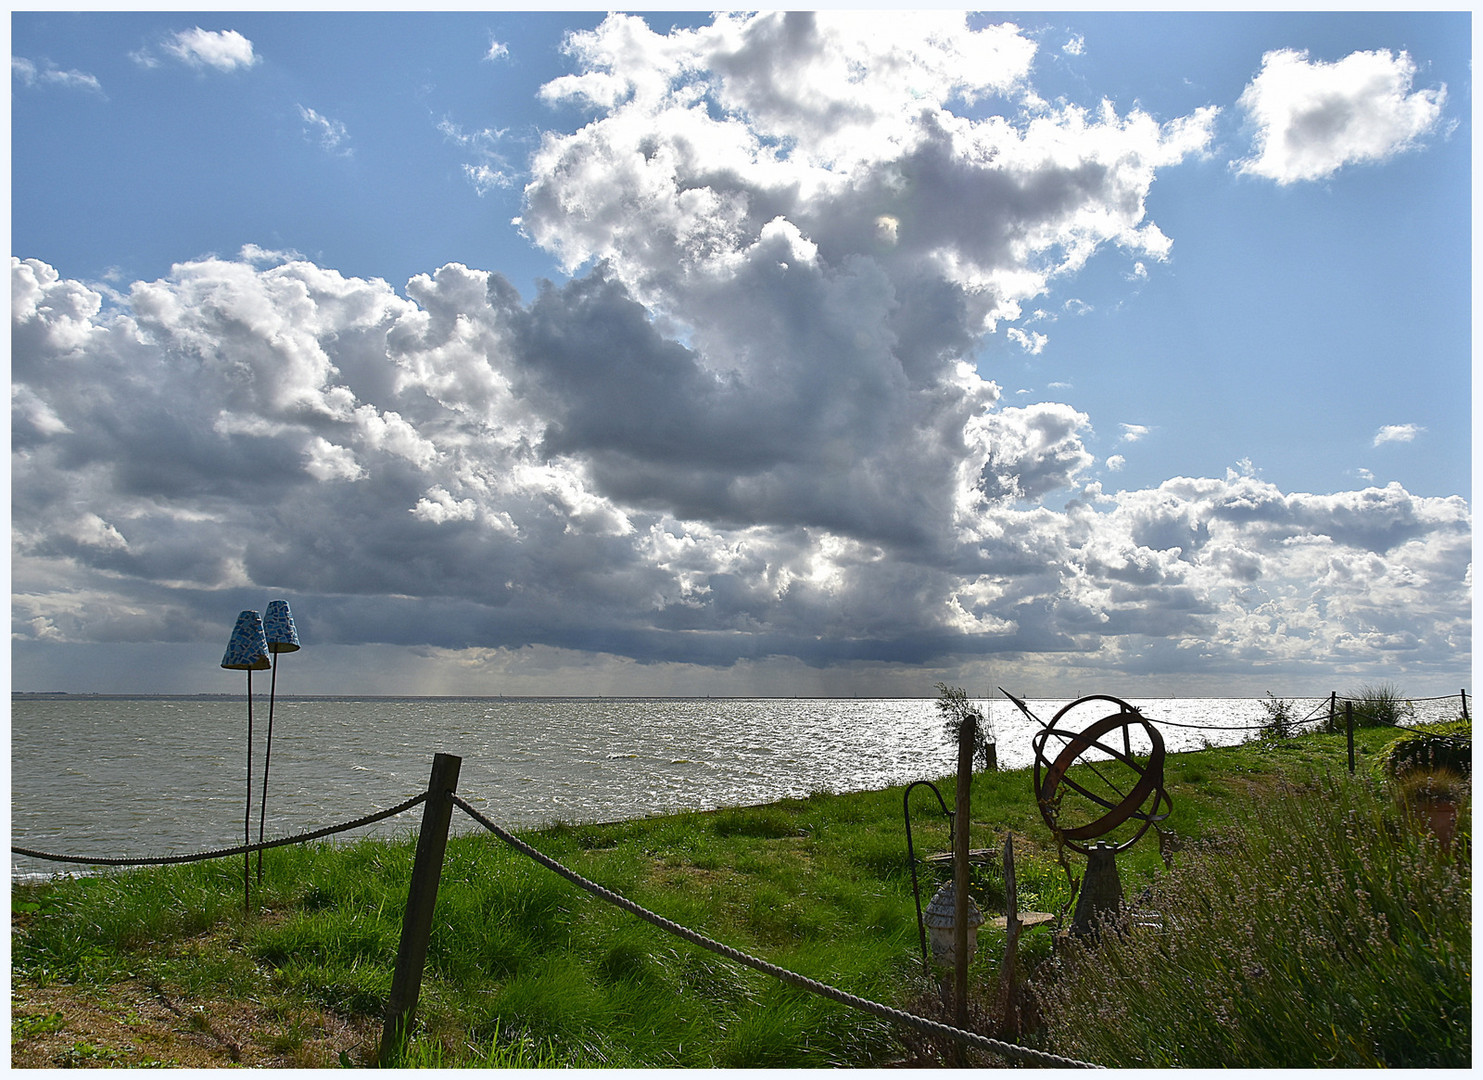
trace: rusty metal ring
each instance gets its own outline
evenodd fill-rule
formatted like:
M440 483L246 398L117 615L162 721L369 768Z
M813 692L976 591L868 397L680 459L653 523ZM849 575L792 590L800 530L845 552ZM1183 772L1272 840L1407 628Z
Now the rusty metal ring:
M1069 847L1083 854L1090 854L1090 847L1080 842L1100 838L1131 818L1143 823L1132 837L1114 847L1115 852L1125 850L1142 837L1151 826L1168 818L1173 803L1163 786L1164 744L1161 734L1138 710L1119 698L1106 695L1090 695L1071 702L1056 713L1051 722L1031 740L1035 751L1034 788L1043 820ZM1082 755L1095 747L1138 774L1139 780L1121 801L1114 804L1092 792L1067 776L1068 770ZM1108 810L1102 817L1071 829L1060 828L1051 809L1061 784ZM1054 727L1072 708L1093 701L1106 701L1117 705L1118 711L1103 717L1076 735ZM1120 728L1125 730L1135 722L1147 731L1151 746L1146 764L1140 765L1129 752L1107 745L1101 737ZM1053 764L1047 762L1044 747L1052 733L1067 742ZM1167 808L1162 814L1158 813L1161 803ZM1143 809L1151 795L1152 806Z

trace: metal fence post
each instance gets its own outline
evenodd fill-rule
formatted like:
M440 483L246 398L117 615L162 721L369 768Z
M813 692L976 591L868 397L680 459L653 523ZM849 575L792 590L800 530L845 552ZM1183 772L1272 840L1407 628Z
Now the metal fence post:
M378 1054L378 1065L385 1067L401 1048L410 1031L419 995L429 944L432 920L453 806L452 797L456 788L461 764L461 757L439 753L434 757L405 911L396 965L386 1008L384 1030Z

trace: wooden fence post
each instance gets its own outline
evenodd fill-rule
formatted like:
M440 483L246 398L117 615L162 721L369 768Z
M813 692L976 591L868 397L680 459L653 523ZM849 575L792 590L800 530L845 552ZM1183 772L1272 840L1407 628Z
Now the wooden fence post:
M955 901L954 920L955 980L955 1023L960 1028L966 1028L968 1014L969 866L969 834L973 756L975 737L975 722L971 717L965 719L960 730L957 777L953 864ZM954 1044L962 1067L961 1044Z
M1461 691L1462 719L1466 722L1470 722L1467 703L1467 693L1465 687Z
M1003 1037L1010 1039L1018 1038L1020 1033L1017 961L1017 946L1021 925L1018 913L1017 887L1011 833L1006 833L1003 856L1006 903L1006 939L1005 956L1001 971L998 997Z
M402 1047L411 1028L419 995L429 943L433 916L453 806L452 797L457 786L461 757L439 753L434 756L421 830L419 834L395 969L385 1014L385 1024L378 1054L378 1065L385 1067Z
M1351 775L1355 772L1354 727L1353 716L1353 701L1346 701L1345 711L1348 755L1348 768Z

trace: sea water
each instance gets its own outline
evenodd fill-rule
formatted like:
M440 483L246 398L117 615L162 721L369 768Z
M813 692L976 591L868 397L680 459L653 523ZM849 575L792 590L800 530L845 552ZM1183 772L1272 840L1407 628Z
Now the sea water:
M867 790L950 775L957 761L933 699L693 699L283 698L273 701L265 837L287 836L352 820L395 805L425 790L434 753L462 758L458 794L496 822L517 829L567 822L608 821L668 812L753 804L818 792ZM246 697L124 698L20 694L12 700L11 843L63 855L148 858L228 847L258 836L269 712L265 694L252 702L252 804L248 819L248 713ZM1157 727L1170 751L1241 742L1267 718L1260 699L1132 699ZM1003 769L1031 765L1037 723L1004 698L979 703L989 716ZM419 809L345 835L406 836L417 828ZM12 877L86 869L12 855ZM1065 701L1032 700L1028 707L1040 720L1049 720ZM1299 718L1324 709L1323 699L1294 701ZM1083 719L1093 721L1116 707L1094 702ZM454 814L455 831L477 828L464 814ZM1458 711L1455 700L1436 704L1446 716Z

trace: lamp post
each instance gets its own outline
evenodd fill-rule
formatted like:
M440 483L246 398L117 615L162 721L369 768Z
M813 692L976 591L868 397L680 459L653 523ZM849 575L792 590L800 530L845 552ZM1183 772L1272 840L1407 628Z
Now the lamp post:
M268 648L260 613L254 610L244 610L239 615L221 663L224 669L243 670L247 671L247 790L244 820L244 844L251 844L250 828L253 718L252 707L252 671L269 669ZM244 851L244 915L248 911L250 900L250 854Z
M266 801L271 754L278 654L300 650L301 645L287 600L272 600L268 605L264 622L265 637L268 649L272 656L272 673L270 681L270 705L265 753L264 776L260 799L259 844L263 842L265 826ZM257 880L262 883L262 851L260 847L257 862Z

